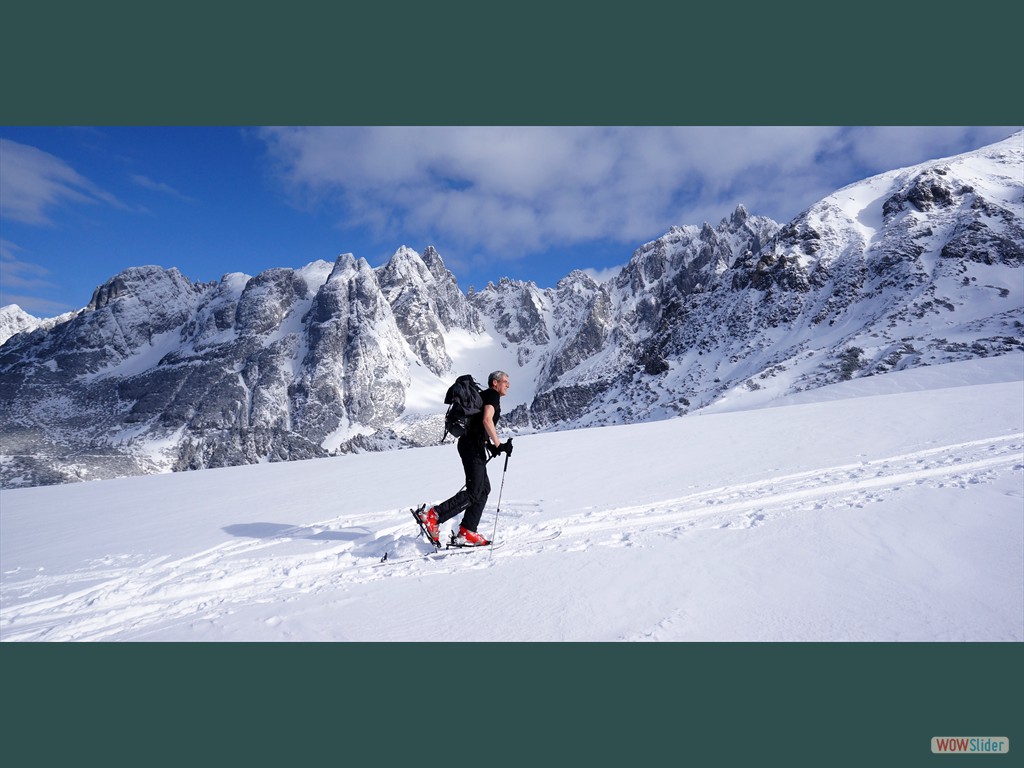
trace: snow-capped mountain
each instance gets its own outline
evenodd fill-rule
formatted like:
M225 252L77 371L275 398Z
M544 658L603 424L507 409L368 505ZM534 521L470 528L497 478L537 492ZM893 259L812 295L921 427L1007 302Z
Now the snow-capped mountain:
M716 227L682 227L639 249L615 281L596 287L593 299L575 324L581 340L601 349L561 363L552 354L540 395L516 416L534 426L601 424L663 417L703 408L723 409L837 381L906 367L1021 351L1024 314L1024 133L978 151L879 175L835 192L783 226L750 215L741 207Z
M73 312L50 318L38 318L26 312L16 304L0 307L0 347L10 338L19 333L29 332L40 328L49 329L72 318L77 313Z
M13 335L34 329L39 326L41 320L27 313L14 303L0 308L0 346Z
M922 365L1000 354L1021 354L1024 332L1024 132L981 150L879 175L836 191L784 225L738 208L716 226L680 226L638 249L616 278L602 283L575 271L550 289L507 279L465 295L433 247L420 254L404 246L376 270L350 254L297 269L272 269L255 276L231 274L214 283L193 284L174 269L142 267L127 270L99 287L86 309L44 322L5 307L0 326L14 334L0 349L1 440L0 482L8 487L150 472L309 458L343 452L435 443L440 438L444 391L455 375L503 368L513 375L502 427L530 431L654 420L702 410L723 410L851 378Z

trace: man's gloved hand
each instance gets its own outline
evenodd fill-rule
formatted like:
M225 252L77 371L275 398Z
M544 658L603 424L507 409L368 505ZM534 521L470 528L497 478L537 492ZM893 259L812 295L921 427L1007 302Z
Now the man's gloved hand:
M507 455L511 456L513 448L512 439L510 439L496 448L489 440L485 445L492 459L502 453L506 453Z

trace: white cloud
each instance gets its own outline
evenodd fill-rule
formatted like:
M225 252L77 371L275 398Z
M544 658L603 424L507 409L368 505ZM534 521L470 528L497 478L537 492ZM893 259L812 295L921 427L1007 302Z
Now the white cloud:
M382 242L413 241L510 258L553 247L570 247L602 238L630 245L653 239L677 224L716 223L742 202L751 212L784 221L843 185L875 173L958 152L1004 138L1013 129L930 127L544 127L317 127L269 128L259 131L284 185L297 203L332 210L344 225L369 227Z
M52 225L51 210L66 203L104 203L120 207L124 207L117 199L78 173L66 162L55 156L33 147L5 139L0 139L0 215L15 221L42 226Z
M581 270L597 282L602 283L617 277L624 267L624 263L611 267L602 269L592 268L586 268Z
M964 152L966 146L976 147L1002 140L1021 128L990 126L982 127L931 126L923 127L871 126L850 129L849 134L845 139L845 147L859 162L887 169L894 169L931 159L935 159Z

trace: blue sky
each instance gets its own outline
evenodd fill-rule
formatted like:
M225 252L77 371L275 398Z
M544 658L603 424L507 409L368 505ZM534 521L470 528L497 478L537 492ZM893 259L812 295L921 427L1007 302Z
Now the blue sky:
M833 190L869 175L973 149L1005 138L1020 127L408 127L142 127L0 127L0 306L15 303L35 316L46 317L86 305L96 287L127 267L152 264L176 268L195 281L216 280L229 271L256 274L271 267L296 267L349 252L379 267L403 244L420 252L433 244L464 290L507 276L551 286L575 268L601 272L622 266L635 249L676 225L717 223L742 202L749 211L784 223Z

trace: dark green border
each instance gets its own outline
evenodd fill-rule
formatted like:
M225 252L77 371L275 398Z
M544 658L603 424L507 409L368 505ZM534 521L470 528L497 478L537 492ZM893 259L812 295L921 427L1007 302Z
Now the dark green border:
M518 765L567 761L574 764L647 765L669 761L705 766L780 764L790 766L932 765L943 760L966 766L1001 758L931 755L932 736L1008 736L1012 753L1024 748L1019 701L1020 644L506 644L96 644L12 644L2 647L3 692L0 716L5 755L18 756L17 765L98 764L111 766L246 765L308 765L321 758L352 764L393 764L410 759ZM461 669L478 678L453 679L451 671Z
M127 1L98 0L85 5L17 4L5 10L0 40L3 124L163 125L340 124L539 124L636 125L640 124L745 125L774 124L1020 124L1023 108L1012 87L1019 64L1019 29L994 2L957 10L870 0L829 13L817 2L690 4L674 8L649 0L590 7L528 0L491 8L462 0L434 3L334 4L299 1L261 9L183 0L152 14Z
M495 7L465 2L323 11L318 4L291 2L272 12L242 5L223 10L191 1L144 13L136 2L99 2L67 8L24 4L6 9L0 31L1 124L90 125L407 124L692 124L1021 124L1024 120L1014 89L1019 62L1018 28L992 3L949 12L895 3L863 3L826 14L820 3L740 4L669 10L651 1L599 7L530 2ZM929 739L941 735L1009 735L1013 751L1024 750L1018 702L1021 644L296 644L5 644L0 645L2 751L20 765L101 762L106 765L280 764L421 759L509 764L556 759L614 764L678 759L695 765L971 765L973 758L931 756ZM460 663L482 671L483 679L451 682L445 671Z

